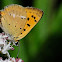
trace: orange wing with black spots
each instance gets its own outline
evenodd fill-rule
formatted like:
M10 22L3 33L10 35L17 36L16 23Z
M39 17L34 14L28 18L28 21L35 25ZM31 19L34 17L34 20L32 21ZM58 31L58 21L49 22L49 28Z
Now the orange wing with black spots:
M28 7L26 7L25 10L27 14L27 20L25 25L23 29L20 34L16 40L19 40L26 36L35 25L36 25L43 15L43 11L36 8Z

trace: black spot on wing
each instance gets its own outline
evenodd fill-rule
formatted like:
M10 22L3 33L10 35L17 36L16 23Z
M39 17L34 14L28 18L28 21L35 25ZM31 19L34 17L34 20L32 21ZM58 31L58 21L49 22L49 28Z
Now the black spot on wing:
M16 26L15 25L15 27L16 27Z
M26 29L23 30L26 31Z
M10 25L10 24L9 23L9 25Z
M30 28L30 24L26 24L29 26Z
M35 19L36 17L32 15L31 17Z
M29 18L26 19L29 20Z
M21 29L21 28L20 27L20 29Z
M22 34L22 33L21 32L21 34Z
M33 17L33 16L34 15L30 16Z
M34 19L36 18L35 16Z
M36 19L35 22L37 22Z

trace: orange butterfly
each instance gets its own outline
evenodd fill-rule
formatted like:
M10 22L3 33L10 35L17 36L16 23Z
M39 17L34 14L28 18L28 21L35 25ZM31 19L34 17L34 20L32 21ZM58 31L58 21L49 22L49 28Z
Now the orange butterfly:
M0 21L1 29L2 27L3 31L11 36L12 40L14 39L16 41L21 39L26 36L35 25L36 25L43 15L43 11L39 9L31 7L23 7L19 5L13 4L14 5L10 5L6 7L5 8L5 9L0 11L0 17L1 15Z

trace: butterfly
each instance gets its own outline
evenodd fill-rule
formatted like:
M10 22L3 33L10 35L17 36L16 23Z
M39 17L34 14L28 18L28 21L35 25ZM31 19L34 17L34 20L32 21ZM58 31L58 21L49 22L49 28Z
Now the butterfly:
M38 22L42 17L44 12L41 10L36 8L30 7L24 7L20 5L14 4L7 6L2 10L0 12L0 26L3 30L4 32L10 35L12 39L16 41L21 39L25 37L31 30Z

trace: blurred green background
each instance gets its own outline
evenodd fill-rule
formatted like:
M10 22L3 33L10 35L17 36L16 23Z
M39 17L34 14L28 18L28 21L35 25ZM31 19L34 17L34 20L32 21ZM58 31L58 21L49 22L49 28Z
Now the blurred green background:
M7 5L13 4L17 4L21 5L25 7L30 6L28 7L33 7L38 8L44 11L44 14L42 18L36 26L32 29L28 35L21 40L20 41L20 45L19 58L23 59L24 61L25 62L56 62L54 61L59 60L59 62L60 62L60 60L62 61L61 57L62 55L62 1L60 0L0 0L0 9L2 9ZM17 48L16 46L14 51L9 51L9 52L11 56L11 57L15 57L15 58L17 57L18 47Z

